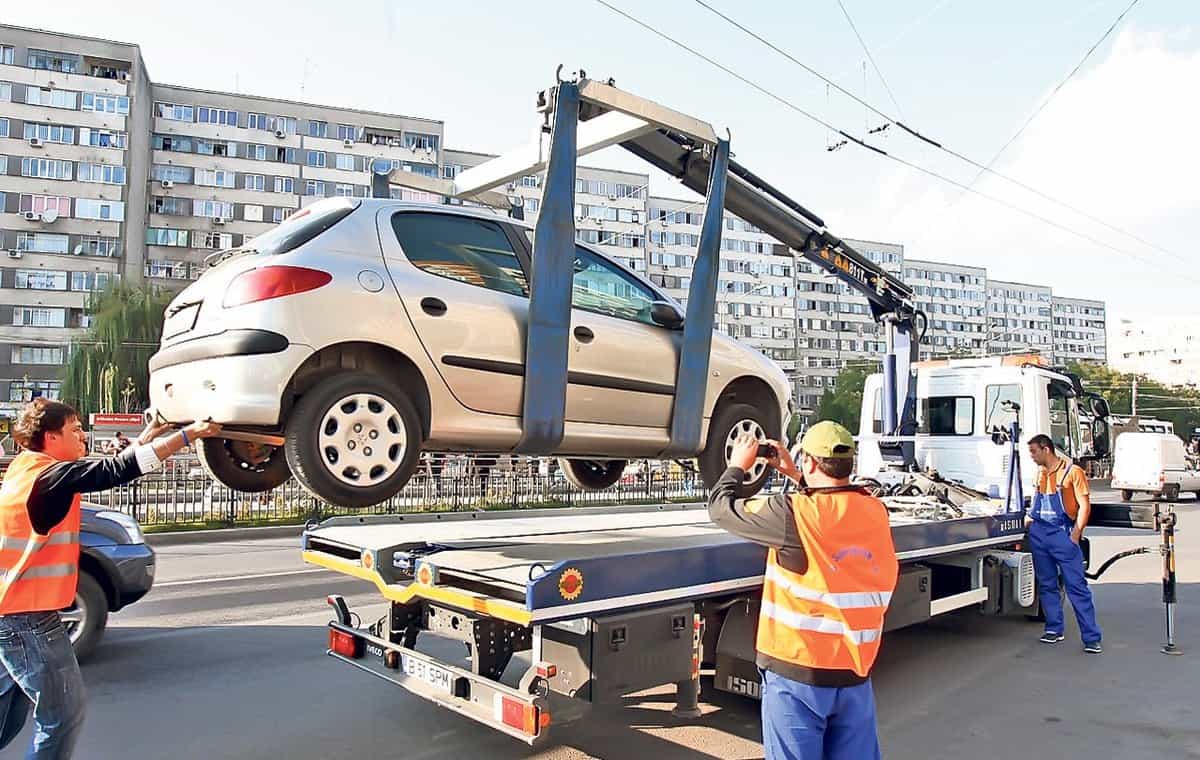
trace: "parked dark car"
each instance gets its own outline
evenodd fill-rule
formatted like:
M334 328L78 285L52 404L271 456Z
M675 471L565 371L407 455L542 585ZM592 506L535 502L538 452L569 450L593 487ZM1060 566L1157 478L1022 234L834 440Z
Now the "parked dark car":
M82 512L80 538L81 549L79 581L74 605L61 613L78 658L82 661L93 651L103 635L109 615L142 598L152 587L155 569L155 554L147 544L136 520L122 513L84 506Z

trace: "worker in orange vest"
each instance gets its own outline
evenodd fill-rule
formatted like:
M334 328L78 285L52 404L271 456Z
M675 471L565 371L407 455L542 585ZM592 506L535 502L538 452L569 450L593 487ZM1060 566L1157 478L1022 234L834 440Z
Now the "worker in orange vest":
M758 666L762 674L762 724L764 748L767 760L869 760L880 757L874 697L869 677L880 646L884 618L899 572L886 508L877 498L850 484L855 448L848 429L827 420L809 428L802 440L799 467L779 442L764 442L774 451L766 462L802 487L799 493L737 499L738 488L756 462L760 442L748 436L737 441L729 458L730 466L711 491L708 513L717 525L734 534L768 547L756 646Z
M195 440L219 433L219 426L201 421L161 439L166 427L148 426L135 445L112 457L85 461L87 439L77 412L67 404L38 397L24 408L14 427L13 437L25 449L11 461L0 485L0 745L2 749L20 733L31 703L34 707L35 730L27 757L47 760L71 757L84 717L84 689L79 667L58 611L73 604L78 577L81 493L103 490L124 484L160 467L161 462Z

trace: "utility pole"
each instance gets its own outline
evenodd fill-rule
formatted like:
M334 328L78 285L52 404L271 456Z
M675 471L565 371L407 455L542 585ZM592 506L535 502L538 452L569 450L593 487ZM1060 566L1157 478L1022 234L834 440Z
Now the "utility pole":
M1132 381L1132 391L1131 412L1131 416L1137 417L1138 387L1138 378L1134 377Z

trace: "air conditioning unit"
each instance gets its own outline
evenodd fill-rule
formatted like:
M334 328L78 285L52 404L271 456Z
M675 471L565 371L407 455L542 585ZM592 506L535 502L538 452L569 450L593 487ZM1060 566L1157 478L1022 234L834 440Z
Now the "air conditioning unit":
M22 213L22 215L26 221L40 221L41 216L38 212L28 211Z
M226 224L226 220L222 217L213 217L212 221L214 225L222 225Z
M22 258L23 254L20 250L9 250L7 253L9 258L18 259Z
M508 183L506 186L506 190L510 192L512 192L516 191L516 184L514 183Z
M343 146L346 148L350 148L354 147L355 143L354 139L347 138L343 140Z
M432 146L428 144L425 148L425 150L426 154L431 155L433 154L434 150Z
M30 146L36 148L40 148L44 147L44 141L37 137L31 137L28 142Z
M606 197L611 201L616 201L617 199L617 195L615 194L610 194Z
M165 179L160 181L160 186L164 189L172 189L174 186L174 181Z
M277 139L283 139L287 137L287 133L283 130L276 130L274 134Z

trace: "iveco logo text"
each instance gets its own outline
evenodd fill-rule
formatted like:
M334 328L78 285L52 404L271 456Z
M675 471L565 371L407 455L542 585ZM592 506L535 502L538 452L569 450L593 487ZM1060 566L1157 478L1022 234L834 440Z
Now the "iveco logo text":
M367 652L373 656L380 657L384 657L384 652L383 648L373 644L367 643L366 648Z

